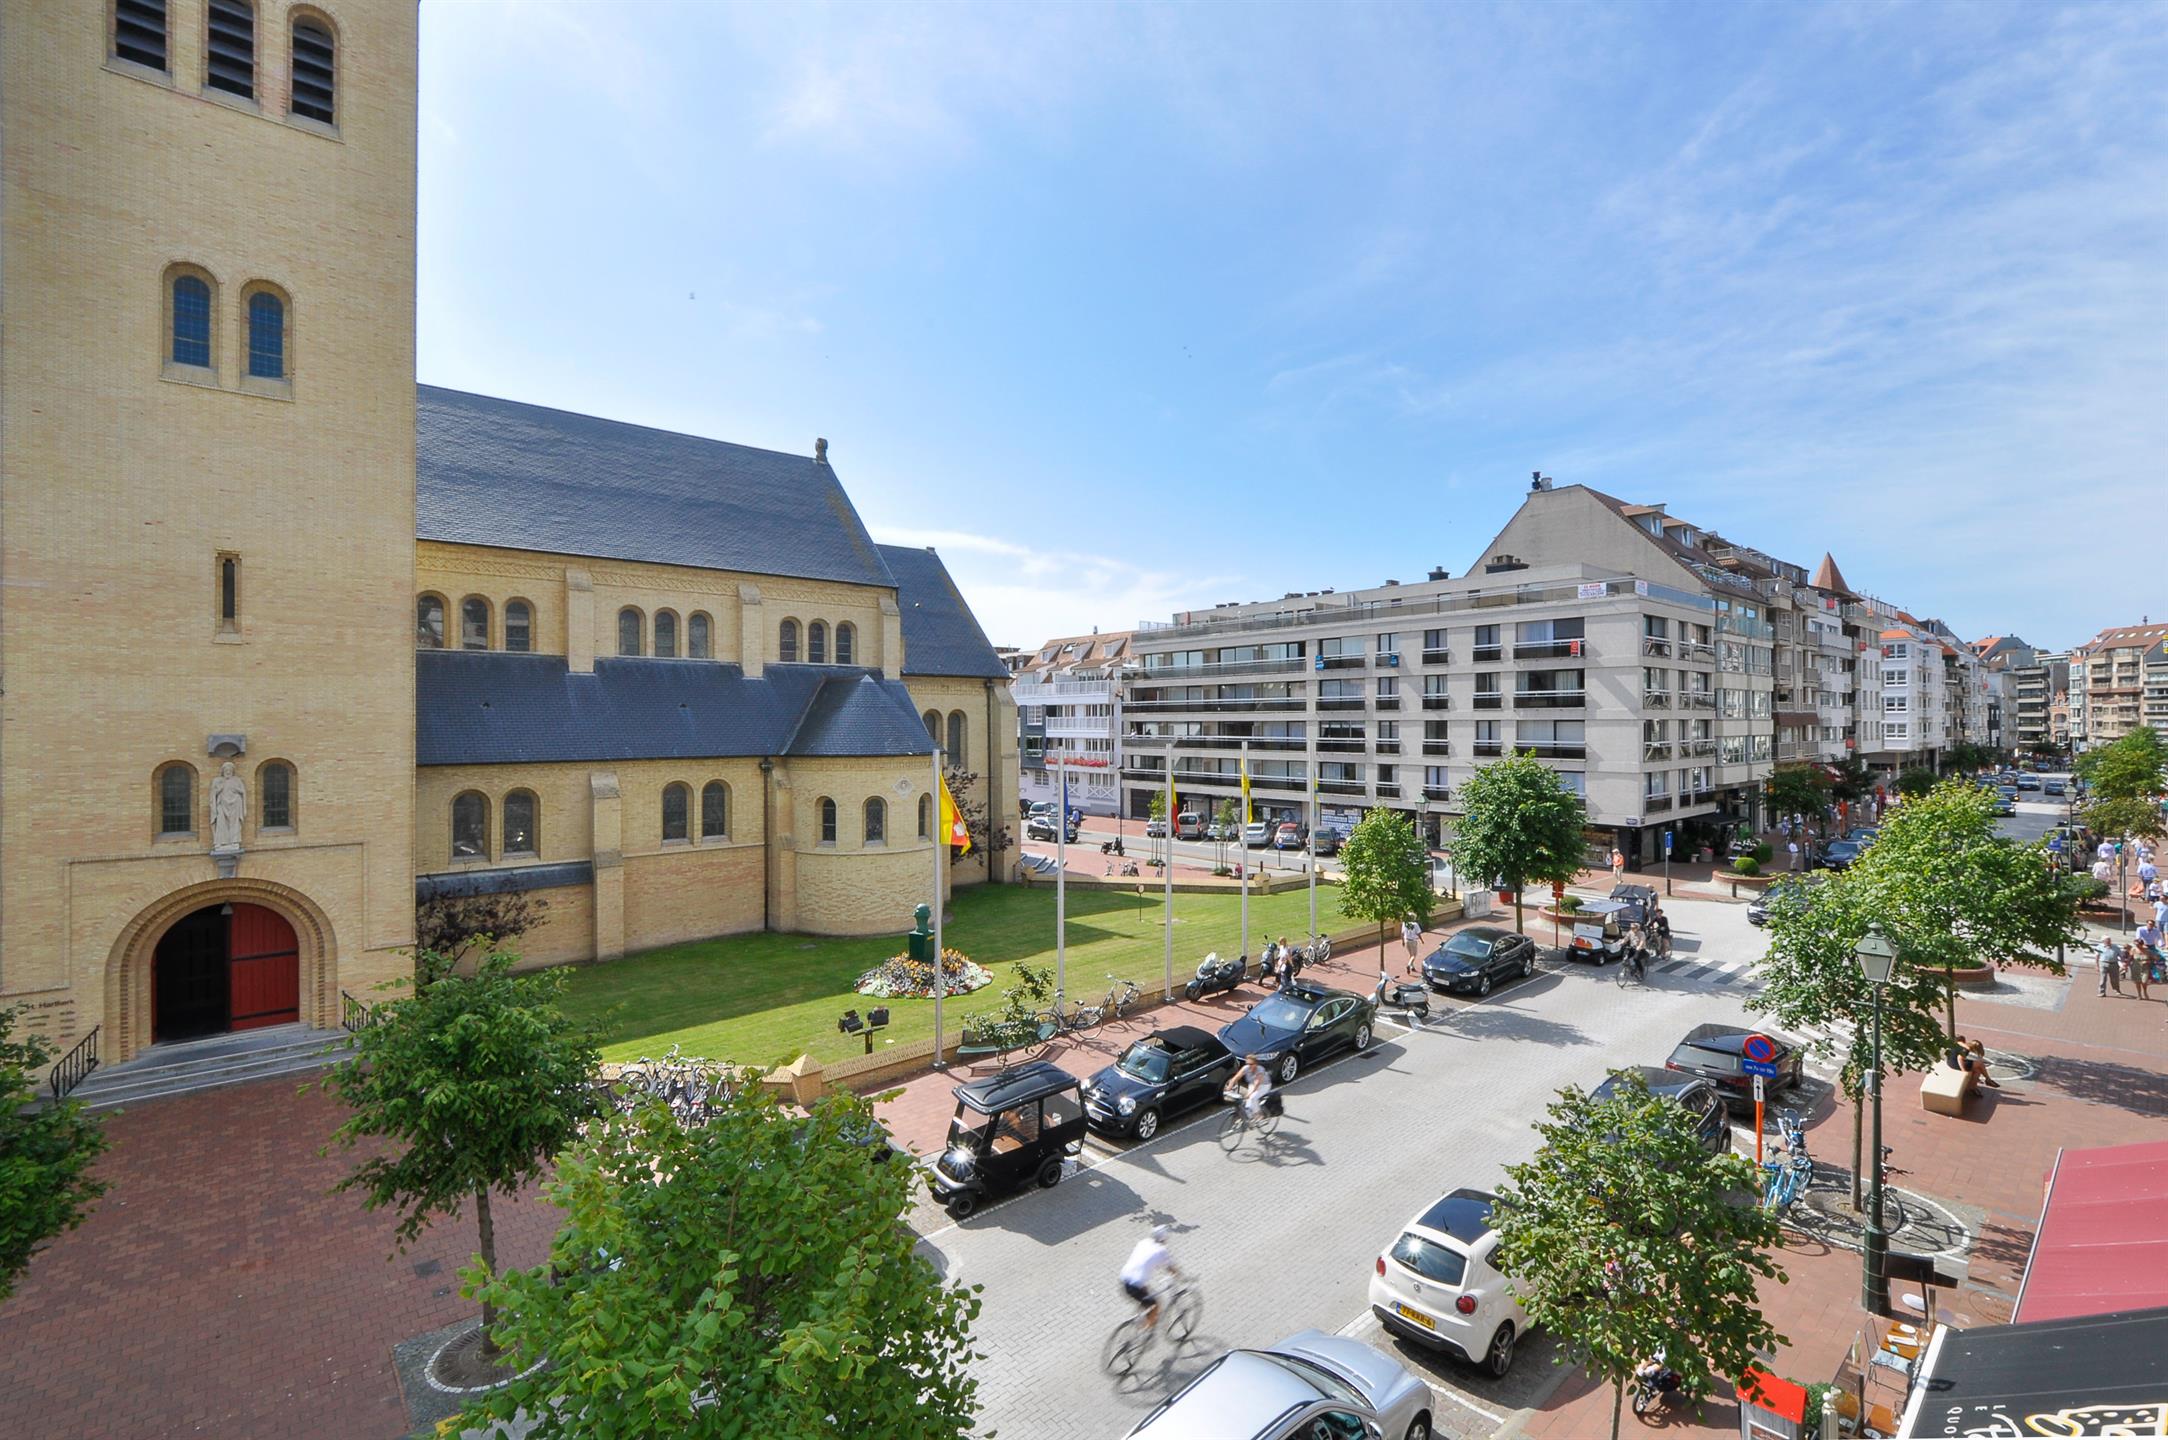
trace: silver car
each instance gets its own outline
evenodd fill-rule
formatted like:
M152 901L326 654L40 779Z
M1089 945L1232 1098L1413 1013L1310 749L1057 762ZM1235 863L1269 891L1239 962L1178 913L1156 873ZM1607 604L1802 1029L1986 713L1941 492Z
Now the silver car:
M1156 1440L1430 1440L1432 1399L1429 1387L1393 1359L1360 1342L1309 1329L1268 1348L1231 1351L1211 1363L1196 1378L1145 1416L1129 1434Z

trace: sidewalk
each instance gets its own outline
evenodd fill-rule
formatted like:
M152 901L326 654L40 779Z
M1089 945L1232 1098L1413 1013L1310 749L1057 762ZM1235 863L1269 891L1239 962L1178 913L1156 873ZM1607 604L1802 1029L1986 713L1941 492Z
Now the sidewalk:
M1957 1327L2007 1322L2031 1247L2048 1176L2058 1150L2168 1139L2168 1078L2161 1070L2168 1043L2168 1000L2096 995L2097 971L2080 964L2066 980L2027 988L2026 995L1988 999L1959 996L1959 1030L1989 1045L2003 1089L1983 1091L1961 1118L1929 1114L1919 1108L1919 1076L1892 1076L1884 1097L1884 1142L1893 1148L1893 1187L1947 1207L1975 1231L1959 1284L1937 1289L1939 1319ZM1802 1384L1830 1379L1863 1329L1861 1255L1856 1251L1790 1230L1780 1259L1791 1283L1762 1286L1763 1311L1788 1342L1768 1368ZM1576 1373L1535 1413L1508 1427L1528 1436L1576 1440L1608 1429L1611 1393ZM1810 1116L1809 1142L1820 1164L1847 1170L1851 1156L1852 1107L1839 1097ZM1649 1421L1674 1436L1736 1437L1737 1405L1729 1398L1710 1402L1699 1417L1677 1408ZM1917 1317L1916 1285L1892 1285L1893 1309ZM1901 1411L1902 1391L1870 1378L1869 1397ZM1918 1243L1908 1231L1896 1248Z

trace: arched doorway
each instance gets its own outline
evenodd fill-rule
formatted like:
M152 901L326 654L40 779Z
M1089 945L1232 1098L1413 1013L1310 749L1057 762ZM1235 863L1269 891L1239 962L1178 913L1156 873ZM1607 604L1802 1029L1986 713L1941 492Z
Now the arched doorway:
M279 912L252 903L230 902L198 908L175 921L157 941L152 960L152 1039L163 1043L299 1020L300 948L294 927Z

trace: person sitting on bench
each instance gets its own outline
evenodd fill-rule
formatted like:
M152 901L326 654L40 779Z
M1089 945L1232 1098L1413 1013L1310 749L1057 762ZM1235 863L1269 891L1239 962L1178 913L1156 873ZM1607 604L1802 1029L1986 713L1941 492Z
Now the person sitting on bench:
M1947 1055L1948 1063L1953 1067L1964 1071L1974 1078L1975 1082L1993 1088L2000 1088L1999 1083L1992 1078L1982 1042L1975 1040L1969 1041L1959 1035L1955 1046Z

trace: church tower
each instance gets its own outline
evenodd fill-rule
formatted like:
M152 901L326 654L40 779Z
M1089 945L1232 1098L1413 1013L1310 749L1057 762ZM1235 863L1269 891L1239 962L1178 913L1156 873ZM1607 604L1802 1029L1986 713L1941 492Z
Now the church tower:
M341 989L358 994L401 967L412 933L417 5L413 0L0 0L0 712L0 998L64 1048L96 1029L106 1064L152 1044L283 1023L336 1025Z

